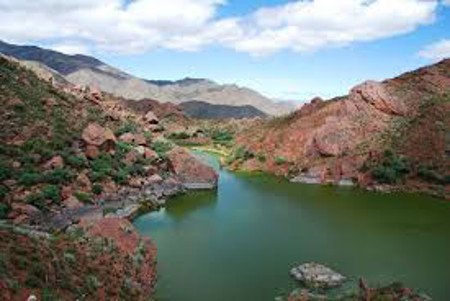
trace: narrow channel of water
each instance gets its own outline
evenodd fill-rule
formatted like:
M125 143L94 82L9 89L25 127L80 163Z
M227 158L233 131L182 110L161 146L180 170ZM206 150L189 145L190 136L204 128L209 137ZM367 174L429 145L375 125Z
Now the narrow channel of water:
M294 184L273 176L236 174L221 169L218 190L214 192L194 192L170 200L166 209L141 216L134 222L141 234L150 236L158 246L158 271L159 275L156 299L173 301L274 300L275 296L290 290L296 284L290 279L288 271L292 264L313 261L327 265L353 279L362 276L374 284L399 280L432 296L434 300L450 300L450 203L419 195L399 194L381 194L362 191L358 189Z

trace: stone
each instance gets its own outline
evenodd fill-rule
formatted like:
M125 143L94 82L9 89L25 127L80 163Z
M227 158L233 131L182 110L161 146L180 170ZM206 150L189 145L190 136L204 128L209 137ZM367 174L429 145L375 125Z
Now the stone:
M110 129L102 127L102 126L97 123L91 123L83 130L82 134L82 138L87 145L93 145L99 147L103 145L108 142L113 144L116 142L116 138L114 134Z
M40 210L32 205L28 204L17 203L13 203L11 206L11 210L10 214L15 215L24 214L28 216L32 216L40 213Z
M55 156L49 160L43 165L44 169L48 169L63 168L64 166L64 161L62 157L58 155L59 156Z
M147 143L145 136L142 134L124 133L119 138L119 140L125 142L129 144L144 145L148 144Z
M133 177L128 180L128 185L135 188L139 188L143 186L143 184L141 180L141 179L134 177Z
M90 159L94 159L98 157L100 155L100 151L99 151L98 147L97 147L93 145L87 145L86 148L85 153L86 157Z
M147 123L152 124L157 124L159 123L159 119L158 118L153 111L148 111L145 115L144 119Z
M144 154L143 154L145 159L157 159L159 157L157 153L153 150L149 148L145 148L144 150Z
M12 167L16 169L17 169L21 167L21 163L17 161L13 161L15 162L12 162Z
M134 134L127 132L129 133L125 133L120 136L119 135L119 140L126 143L130 144L134 143L135 138L134 135Z
M181 182L187 189L209 189L217 186L218 175L214 169L203 163L193 156L185 149L180 147L176 147L166 154L167 156L170 168Z
M68 198L73 194L74 190L72 186L68 185L69 186L63 186L61 189L61 196L63 200Z
M71 195L63 202L65 206L69 209L78 209L82 207L83 207L83 205L75 196Z
M10 188L16 185L17 183L17 181L13 179L7 179L9 180L4 180L2 183L6 186Z
M138 134L140 133L134 135L134 140L135 144L139 145L143 145L143 146L147 145L147 141L146 137L142 134Z
M30 295L27 299L27 301L37 301L38 300L36 296L34 295Z
M103 182L102 183L103 192L108 194L112 194L117 192L118 188L116 183L110 180Z
M138 159L138 153L134 151L131 151L126 154L124 159L123 160L124 163L129 166L135 163Z
M145 147L140 145L140 146L135 147L134 149L139 155L144 156L145 152L146 147L145 149Z
M308 286L324 288L330 288L340 286L346 279L344 276L323 265L315 263L306 263L290 269L290 274L297 280L302 282Z
M151 176L157 173L158 172L158 168L156 166L150 165L148 166L144 166L144 167L146 174L146 175Z
M87 177L87 172L83 172L78 175L76 181L77 186L84 192L90 192L92 188L92 184L88 176Z
M150 176L147 180L148 183L151 184L158 184L163 182L163 178L159 175L158 174L154 174Z

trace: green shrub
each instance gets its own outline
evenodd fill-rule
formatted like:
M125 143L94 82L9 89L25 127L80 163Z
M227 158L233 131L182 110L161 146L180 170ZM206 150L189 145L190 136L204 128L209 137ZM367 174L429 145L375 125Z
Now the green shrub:
M128 120L124 122L115 132L116 135L119 136L125 133L136 133L138 128L139 127L137 123L131 120Z
M257 157L258 161L262 163L266 162L266 156L263 154L258 154Z
M173 144L168 141L160 140L156 140L158 141L153 142L151 146L154 151L158 153L158 155L162 156L164 155L173 148Z
M65 159L64 161L71 166L78 168L82 168L87 166L87 159L83 156L74 155L70 155L64 158Z
M103 192L103 188L102 187L100 184L94 184L92 187L92 192L97 195L101 194Z
M436 171L430 168L424 167L425 166L420 166L418 170L418 176L425 180L425 181L438 184L444 184L447 182L446 181L445 177L441 175Z
M29 153L36 153L41 155L42 157L47 158L51 157L54 153L54 151L51 146L48 142L41 138L37 137L38 138L32 138L25 142L23 146L21 148L24 152Z
M100 285L100 284L96 276L92 275L88 275L85 280L88 291L92 293L95 292Z
M387 184L394 184L399 182L403 180L406 175L410 172L410 168L408 163L406 159L397 155L392 150L388 150L384 152L384 157L382 160L382 164L373 168L372 173L373 177L380 183Z
M10 210L10 206L4 203L0 203L0 219L6 219L7 216Z
M44 301L58 301L60 300L57 296L52 290L48 288L44 288L42 291L41 296L41 300Z
M5 186L1 185L0 186L0 200L4 199L9 192L9 188Z
M125 142L120 141L116 143L115 151L116 150L114 157L115 159L120 161L121 159L125 157L126 154L132 150L133 150L133 145L129 144Z
M0 181L1 181L5 180L11 177L11 168L5 165L0 163Z
M238 147L234 154L234 160L240 160L244 161L250 159L254 157L254 154L245 148L246 147L241 146L239 147Z
M74 175L69 169L61 168L56 168L56 169L49 171L48 171L44 174L43 181L52 184L64 184L69 182L73 180L74 176Z
M42 175L42 174L32 171L23 171L19 176L18 183L25 186L32 186L41 182L43 178Z
M41 283L45 280L45 271L41 265L40 262L33 262L28 272L28 274L25 282L26 286L32 288L36 288L41 287Z
M108 154L102 154L102 155L96 158L92 161L91 162L91 178L94 182L101 181L105 179L110 175L113 173L113 161L112 157Z
M96 122L102 124L105 119L104 111L102 109L95 107L89 107L87 110L87 121L90 122Z
M126 168L120 168L114 173L113 178L113 180L118 184L122 184L122 185L127 183L129 172Z
M187 139L191 137L188 133L184 132L173 132L168 135L168 139L179 140Z
M42 193L33 193L29 195L26 198L27 203L32 205L40 209L45 209L45 198Z
M78 191L74 193L74 195L80 202L87 203L91 202L91 198L89 194L79 191Z
M49 199L55 202L59 203L61 200L60 189L58 186L54 185L46 185L42 190L42 194L45 199Z
M288 160L284 157L282 156L279 156L275 157L275 164L277 165L281 165L286 163L287 161Z
M152 133L148 131L144 131L143 134L146 140L148 146L149 144L150 146L152 139Z
M228 131L226 130L217 130L213 132L211 138L216 142L226 142L230 141L234 139L233 135Z
M398 180L398 175L395 170L390 167L382 166L378 166L373 169L372 174L377 181L384 184L392 184L397 182Z

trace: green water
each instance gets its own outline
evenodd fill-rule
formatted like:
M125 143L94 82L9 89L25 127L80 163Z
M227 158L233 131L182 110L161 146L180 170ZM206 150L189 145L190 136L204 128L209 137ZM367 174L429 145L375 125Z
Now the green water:
M220 174L218 192L197 192L171 199L166 209L141 216L134 223L142 234L151 236L158 246L158 273L157 300L201 300L274 300L275 296L290 290L295 284L289 277L289 268L296 263L314 261L330 266L350 278L350 286L360 275L373 284L398 280L432 296L434 300L450 300L450 203L419 195L395 194L389 195L365 192L357 189L291 184L281 179L264 175L245 175L232 173L222 170Z

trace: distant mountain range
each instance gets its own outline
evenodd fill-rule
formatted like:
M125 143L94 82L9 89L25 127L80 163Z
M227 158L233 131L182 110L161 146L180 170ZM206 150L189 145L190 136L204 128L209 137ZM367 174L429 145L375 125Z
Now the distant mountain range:
M207 79L187 78L175 81L161 80L146 80L133 76L106 64L95 58L83 55L68 55L54 51L33 46L20 46L10 44L0 41L0 52L21 60L37 62L46 66L49 72L59 75L71 83L93 87L123 97L136 100L148 98L154 99L164 102L171 102L177 104L194 101L216 105L237 106L251 106L267 115L280 115L292 111L295 107L294 102L275 102L253 90L235 85L221 85Z
M267 117L267 114L261 111L250 105L240 106L220 105L216 105L200 101L189 101L182 103L179 105L186 115L193 118L202 119L221 119L232 118L239 119L246 118L263 117L261 118Z

